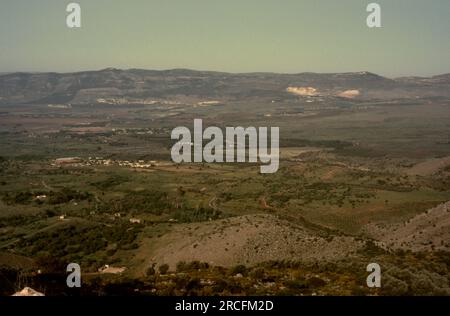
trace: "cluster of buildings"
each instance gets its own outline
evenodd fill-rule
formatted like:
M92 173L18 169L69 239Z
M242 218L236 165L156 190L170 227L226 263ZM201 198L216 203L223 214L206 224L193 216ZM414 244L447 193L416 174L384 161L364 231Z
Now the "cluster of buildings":
M123 167L138 168L149 168L161 166L167 166L172 164L169 162L159 162L154 160L150 161L140 160L136 161L120 160L104 159L100 157L88 157L88 159L84 159L79 157L67 157L65 158L58 158L53 161L52 166L70 165L79 166L112 166L114 165Z

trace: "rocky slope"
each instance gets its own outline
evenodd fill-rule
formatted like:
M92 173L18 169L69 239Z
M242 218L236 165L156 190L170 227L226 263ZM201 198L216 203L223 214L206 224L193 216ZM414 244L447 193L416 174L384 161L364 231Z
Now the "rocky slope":
M322 237L315 230L283 220L271 215L258 214L237 217L205 223L185 224L176 225L170 232L155 240L147 240L138 252L137 260L149 261L159 264L167 263L171 268L175 268L176 264L181 261L191 262L196 260L219 266L232 266L240 264L251 265L272 260L293 260L307 262L320 260L327 261L339 260L351 255L364 246L364 243L347 236Z

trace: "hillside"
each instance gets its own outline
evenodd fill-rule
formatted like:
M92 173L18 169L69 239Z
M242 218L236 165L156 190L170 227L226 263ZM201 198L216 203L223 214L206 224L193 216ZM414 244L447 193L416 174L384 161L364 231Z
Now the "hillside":
M387 227L383 227L383 225L377 225L369 229L374 237L385 243L389 247L395 249L408 249L414 251L426 251L441 250L445 251L449 248L450 232L450 201L415 216L401 224L394 225Z
M173 269L178 262L204 261L212 265L229 267L241 264L252 265L273 260L293 260L305 262L313 262L318 260L329 261L342 260L363 247L365 243L357 241L352 237L336 236L323 237L323 233L315 230L280 219L272 215L256 214L204 223L177 225L168 233L161 237L156 243L150 240L142 246L136 259L150 260L156 263L167 263Z

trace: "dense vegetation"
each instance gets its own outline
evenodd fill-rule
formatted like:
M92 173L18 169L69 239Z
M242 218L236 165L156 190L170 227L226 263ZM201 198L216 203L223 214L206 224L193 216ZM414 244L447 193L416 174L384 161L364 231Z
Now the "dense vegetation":
M57 271L64 268L56 259L42 258L40 264L46 267L43 274L36 276L5 267L0 268L0 287L3 295L11 293L19 281L33 286L38 289L47 289L46 295L139 295L287 295L450 295L447 278L450 267L450 256L447 252L435 255L425 254L397 253L396 257L380 255L376 258L378 262L382 262L384 267L381 288L370 289L365 284L366 273L364 266L367 262L367 258L361 257L334 263L314 263L308 264L292 261L274 261L262 263L252 267L241 265L228 268L212 266L206 263L197 261L189 262L179 262L174 271L170 271L168 265L162 264L157 270L154 265L150 266L145 276L133 279L123 275L90 275L83 278L83 285L81 289L68 289L65 285L65 275ZM427 272L422 271L421 256L428 260ZM47 288L46 286L51 280L54 286Z

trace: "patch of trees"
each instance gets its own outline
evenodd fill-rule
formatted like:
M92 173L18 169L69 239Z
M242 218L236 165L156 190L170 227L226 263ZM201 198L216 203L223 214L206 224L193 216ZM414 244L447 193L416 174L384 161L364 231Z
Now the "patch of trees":
M118 175L115 175L111 176L106 179L95 182L93 182L90 184L100 190L106 190L126 182L129 181L129 178L124 176Z
M15 192L5 192L2 197L3 202L8 205L22 204L23 205L28 204L34 201L39 204L43 204L45 200L49 204L54 205L67 203L76 200L76 201L81 201L93 198L91 194L87 192L82 192L68 188L64 188L59 191L32 191L28 190ZM34 197L38 195L44 195L48 198L46 200L36 199Z
M38 215L16 215L5 217L1 217L0 220L0 228L5 227L9 227L9 226L13 227L17 227L25 225L29 223L37 221L45 217L41 214Z
M222 213L220 211L202 207L196 208L183 207L183 208L175 210L172 216L180 222L188 223L205 221L218 219Z
M129 192L122 198L116 199L106 202L101 205L101 211L109 213L116 212L149 213L159 215L169 212L172 207L172 204L166 192L145 190L144 191L134 192Z
M322 182L315 182L313 183L299 183L289 188L284 190L281 187L276 190L272 186L269 191L274 192L269 196L269 200L268 204L277 207L282 207L291 200L299 200L301 205L307 205L314 202L320 201L324 204L335 205L342 207L346 201L354 205L357 203L362 203L362 200L352 199L352 197L355 197L359 194L353 191L352 187L342 184L337 184ZM358 195L368 198L374 195L367 194L365 195Z
M2 200L5 204L9 205L20 204L27 204L31 202L33 198L33 194L29 191L22 191L18 192L7 192L3 194Z
M85 226L81 227L73 225L48 232L41 232L29 238L23 239L17 244L17 248L22 250L26 254L32 256L43 256L50 255L54 257L64 258L66 261L82 259L87 256L102 251L106 251L107 245L115 244L118 249L132 249L137 247L135 241L137 236L140 231L140 227L126 223L122 223L111 227L100 225Z
M145 191L133 192L129 192L123 197L105 201L100 205L99 210L106 213L119 213L117 212L136 214L148 213L156 215L168 214L179 222L197 222L217 219L221 217L221 212L208 207L200 207L194 208L178 203L165 192L159 191L143 190Z
M252 266L239 265L231 268L213 266L198 261L188 262L178 262L176 271L169 273L168 264L161 264L157 270L155 264L151 264L145 277L134 279L118 275L113 278L107 275L87 276L83 279L82 295L197 295L253 295L257 296L274 295L310 295L314 293L320 295L449 295L448 282L449 260L450 256L448 252L434 254L426 253L419 255L412 253L385 253L381 255L362 257L352 257L336 262L327 262L271 261ZM35 289L47 288L47 295L75 295L66 290L64 279L57 283L48 273L65 271L60 259L53 256L40 256L37 262L43 273L34 277L31 283ZM366 266L369 259L379 261L383 268L383 286L379 289L369 289L364 282L367 275ZM7 271L0 268L0 272L5 271L4 275L8 275L12 281L17 275L17 271ZM0 274L0 291L4 288ZM63 287L57 288L61 283ZM61 274L65 278L67 274Z
M74 200L79 201L87 200L88 199L93 198L91 194L87 192L82 192L78 191L68 188L63 188L62 190L58 191L52 191L48 193L48 203L53 205L58 204L62 204L67 203Z
M283 146L286 147L320 147L340 149L348 148L353 146L353 143L347 141L333 140L318 140L298 139L284 139L283 142Z
M435 272L406 268L408 267L402 268L394 266L386 271L383 275L383 294L390 295L415 295L428 296L433 295L446 296L450 295L449 281L447 276Z

